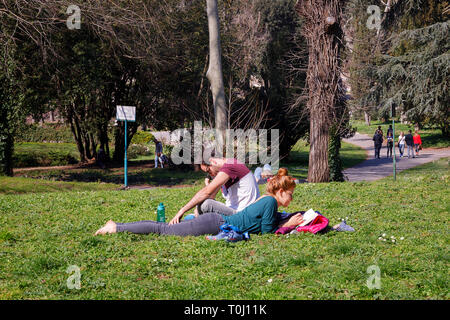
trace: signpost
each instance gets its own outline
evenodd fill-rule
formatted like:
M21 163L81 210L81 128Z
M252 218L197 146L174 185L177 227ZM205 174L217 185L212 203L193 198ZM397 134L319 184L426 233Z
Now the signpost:
M126 188L128 187L127 176L127 137L128 133L127 128L127 122L135 122L136 120L136 107L132 106L117 106L116 115L116 120L119 121L124 121L125 127L125 143L124 164L124 187Z
M396 179L396 162L395 143L395 118L394 120L395 114L395 106L394 103L391 107L391 115L393 126L393 172L394 182Z

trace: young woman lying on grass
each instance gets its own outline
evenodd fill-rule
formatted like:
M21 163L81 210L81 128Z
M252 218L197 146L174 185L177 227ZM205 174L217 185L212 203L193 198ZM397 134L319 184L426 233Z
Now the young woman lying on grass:
M190 236L195 236L211 234L214 235L220 232L220 226L226 223L236 227L242 232L247 232L252 234L267 233L273 233L280 227L298 226L304 220L300 213L291 217L286 221L280 221L277 212L279 206L287 207L292 200L293 193L296 185L294 178L287 175L287 170L280 170L278 174L267 183L266 194L257 199L254 203L233 215L227 216L213 212L204 213L196 218L188 221L182 221L177 224L170 224L151 221L142 221L127 223L117 223L110 220L93 235L95 235L128 231L129 232L139 234L148 234L153 233L165 235Z

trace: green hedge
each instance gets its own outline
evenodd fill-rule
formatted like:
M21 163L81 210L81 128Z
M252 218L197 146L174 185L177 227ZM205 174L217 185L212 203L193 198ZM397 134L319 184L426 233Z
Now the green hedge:
M42 126L35 124L26 125L25 126L16 137L16 142L54 142L73 143L74 139L71 131L69 127L65 125L61 124L46 124Z

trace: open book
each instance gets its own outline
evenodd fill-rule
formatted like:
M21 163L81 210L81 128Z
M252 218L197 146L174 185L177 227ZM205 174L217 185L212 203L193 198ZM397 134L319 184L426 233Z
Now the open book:
M304 213L303 216L304 221L298 226L304 226L312 222L318 215L313 209L310 209Z

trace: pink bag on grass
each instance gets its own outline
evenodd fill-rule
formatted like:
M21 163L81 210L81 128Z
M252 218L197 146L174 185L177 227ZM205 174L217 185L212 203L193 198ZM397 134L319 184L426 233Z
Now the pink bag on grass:
M295 229L296 231L301 232L309 232L315 234L320 231L324 229L328 226L329 220L318 212L317 211L318 215L312 222L305 226L293 227L282 227L278 229L275 233L276 234L286 234L290 232Z

